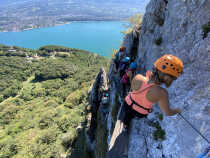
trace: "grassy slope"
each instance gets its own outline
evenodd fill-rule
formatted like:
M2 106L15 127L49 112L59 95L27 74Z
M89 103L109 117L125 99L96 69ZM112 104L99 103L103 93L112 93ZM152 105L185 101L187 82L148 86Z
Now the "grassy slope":
M0 58L0 64L1 68L0 73L1 78L0 101L0 158L33 158L37 157L42 158L58 158L61 154L65 155L71 151L71 146L77 135L76 127L85 121L85 108L87 93L87 91L100 67L101 66L107 66L108 60L100 56L79 50L66 50L64 57L63 54L59 58L59 52L55 52L58 56L54 59L47 57L30 62L26 57L12 56L14 57L2 56ZM4 50L1 53L8 50Z

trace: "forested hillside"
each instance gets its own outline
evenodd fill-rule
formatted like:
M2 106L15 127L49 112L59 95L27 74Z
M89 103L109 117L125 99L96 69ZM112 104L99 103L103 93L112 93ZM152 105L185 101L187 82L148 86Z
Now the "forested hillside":
M86 51L56 46L49 46L43 47L38 50L32 50L15 47L11 47L0 45L0 132L0 158L30 158L34 157L45 158L56 158L67 155L71 152L71 145L76 140L78 133L78 128L84 124L86 116L86 110L87 104L86 102L87 92L96 74L101 66L107 67L108 60L95 54L90 53Z

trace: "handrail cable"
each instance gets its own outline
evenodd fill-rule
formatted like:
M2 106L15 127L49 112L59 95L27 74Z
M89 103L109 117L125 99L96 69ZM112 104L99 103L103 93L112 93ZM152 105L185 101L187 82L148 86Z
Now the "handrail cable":
M208 142L208 144L210 144L209 140L199 131L184 117L183 116L180 112L179 114L183 120L184 119L197 133L202 137L202 138Z

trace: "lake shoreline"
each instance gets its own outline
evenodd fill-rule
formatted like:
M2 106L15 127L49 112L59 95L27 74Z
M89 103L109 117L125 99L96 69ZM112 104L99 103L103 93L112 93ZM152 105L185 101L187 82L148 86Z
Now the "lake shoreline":
M45 27L44 26L42 27L35 27L22 29L18 29L14 31L8 30L0 30L0 34L2 32L21 32L37 29L47 28L51 27L60 26L76 22L128 22L125 20L76 20L74 21L67 22L65 23L66 22L62 23L58 23L54 25L50 25Z
M0 32L0 43L10 46L16 46L20 47L33 49L37 49L43 46L50 45L56 45L85 50L110 58L113 52L113 49L118 49L121 45L124 34L120 33L127 28L123 26L127 24L127 22L117 21L75 21L70 23L63 25L44 28L30 29L24 31L16 32Z

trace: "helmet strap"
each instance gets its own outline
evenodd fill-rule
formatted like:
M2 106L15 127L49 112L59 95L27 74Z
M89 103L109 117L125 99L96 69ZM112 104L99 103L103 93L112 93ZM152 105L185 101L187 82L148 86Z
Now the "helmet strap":
M150 81L151 81L157 84L160 84L164 83L163 78L162 80L160 76L162 75L160 71L154 68L153 71Z

